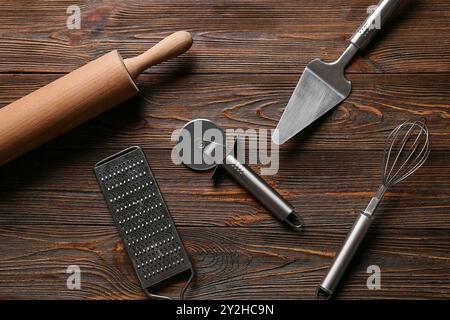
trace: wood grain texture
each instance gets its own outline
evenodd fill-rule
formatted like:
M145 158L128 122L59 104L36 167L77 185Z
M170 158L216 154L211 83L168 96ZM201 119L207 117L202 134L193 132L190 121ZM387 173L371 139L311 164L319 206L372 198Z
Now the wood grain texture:
M347 100L280 149L279 174L264 178L293 204L306 221L305 231L295 232L282 225L230 178L224 176L215 187L210 180L211 172L197 173L171 163L171 132L194 118L209 118L225 128L274 129L305 65L315 57L334 60L346 46L346 41L364 18L367 6L375 3L370 0L281 1L265 0L162 0L136 1L102 0L81 2L82 30L68 30L65 26L69 1L7 1L0 4L0 106L4 106L113 49L119 49L124 57L133 57L175 30L187 30L193 33L194 45L186 55L151 69L136 82L147 99L137 97L34 151L0 168L0 299L145 299L106 207L93 173L93 165L103 158L132 145L142 145L198 273L186 297L194 299L310 299L360 210L364 208L380 181L380 167L385 137L397 124L412 117L425 117L432 133L433 149L430 159L421 170L388 193L381 206L369 235L338 292L338 299L450 299L450 279L450 46L450 3L445 0L413 0L373 45L353 62L347 76L353 83L353 92ZM66 267L79 264L82 271L82 290L67 290ZM368 291L366 268L378 264L382 271L382 291ZM176 282L159 292L176 297L183 282Z
M74 3L69 0L64 1L44 0L37 5L33 2L23 0L2 1L2 13L0 17L0 39L2 43L0 72L68 72L109 51L119 48L124 57L135 56L175 30L187 30L193 32L195 45L188 55L179 59L183 62L195 61L195 73L301 73L305 65L315 57L333 61L343 52L351 35L366 17L367 6L375 4L370 0L325 0L318 3L314 0L290 1L254 0L188 0L126 1L112 0L90 1L79 3L82 13L82 29L74 31L66 29L66 8ZM349 73L403 73L450 72L450 49L447 32L450 26L450 22L446 14L450 9L450 3L446 0L413 0L396 21L363 56L351 66ZM153 72L167 72L176 70L178 61L153 69Z
M241 299L250 297L262 299L278 299L283 298L298 299L313 296L315 287L324 275L334 255L345 235L326 228L309 228L302 232L281 232L275 228L195 228L181 227L179 231L184 240L188 250L192 254L197 276L187 294L190 299ZM145 298L114 227L63 226L57 229L48 226L34 227L0 227L0 248L4 254L0 258L0 282L2 286L1 298L41 298L138 299ZM450 283L448 277L442 278L437 275L450 273L449 237L446 231L405 231L400 237L392 234L392 230L382 230L373 228L364 245L362 254L357 258L340 292L342 298L358 297L363 298L450 298L449 292L445 289ZM382 291L370 291L365 287L367 266L380 263L383 267ZM69 290L65 287L67 266L74 264L80 266L82 273L82 290ZM160 291L165 294L176 296L183 282L175 282ZM18 270L22 275L17 277Z
M0 223L7 225L44 223L54 225L64 224L73 225L110 225L112 221L92 171L96 161L121 150L117 149L92 150L81 152L77 150L39 150L12 163L0 172L0 196L2 203L0 210ZM355 211L364 209L380 182L382 152L336 151L332 152L316 151L294 153L283 151L280 156L280 170L278 175L264 178L292 203L304 218L309 227L331 227L345 230L351 226ZM230 178L224 176L216 186L210 181L211 172L198 173L181 166L174 165L170 160L170 150L158 149L146 149L146 154L173 216L181 226L229 226L256 227L271 226L279 230L281 225ZM450 180L449 152L433 152L425 167L388 194L379 212L381 221L386 222L379 227L406 229L432 228L445 230L449 227L448 220L450 186L446 183Z
M72 131L62 139L54 141L46 147L67 149L108 148L131 145L137 142L144 148L172 148L170 138L173 131L180 128L187 122L196 118L209 118L224 128L262 129L274 129L299 79L299 75L199 75L194 73L179 75L145 75L138 78L137 83L147 101L140 98L133 99L112 111L97 118L79 130ZM352 149L357 145L358 149L382 150L386 136L400 122L413 118L425 117L433 134L433 150L449 150L450 144L450 108L449 103L450 87L449 74L404 75L350 75L353 85L353 93L344 103L320 119L283 147L284 150L331 150ZM57 75L44 75L37 77L30 75L0 75L0 103L7 104L24 95L55 79ZM94 143L97 139L102 144Z

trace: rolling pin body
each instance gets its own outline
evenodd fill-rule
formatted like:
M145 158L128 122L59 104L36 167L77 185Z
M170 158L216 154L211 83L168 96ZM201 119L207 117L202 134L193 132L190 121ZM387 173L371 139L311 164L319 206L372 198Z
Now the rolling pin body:
M113 51L99 58L10 104L0 110L0 165L5 163L30 150L73 128L133 96L138 93L138 89L129 75L121 58L117 51Z

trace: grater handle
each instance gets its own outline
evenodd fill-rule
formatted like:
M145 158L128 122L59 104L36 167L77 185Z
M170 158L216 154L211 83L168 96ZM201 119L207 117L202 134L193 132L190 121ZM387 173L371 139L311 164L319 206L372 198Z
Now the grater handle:
M359 216L348 235L341 249L335 258L331 267L319 287L320 290L331 296L333 294L352 259L359 248L371 225L374 218L375 217L367 215L362 211Z
M374 11L360 27L356 33L351 37L351 42L360 49L365 49L380 29L384 27L386 23L392 15L401 2L401 0L382 0Z
M222 166L234 179L246 189L276 217L281 221L288 223L291 227L298 228L303 227L303 222L300 217L296 214L292 205L288 202L275 190L270 186L249 167L241 163L230 153L226 158Z

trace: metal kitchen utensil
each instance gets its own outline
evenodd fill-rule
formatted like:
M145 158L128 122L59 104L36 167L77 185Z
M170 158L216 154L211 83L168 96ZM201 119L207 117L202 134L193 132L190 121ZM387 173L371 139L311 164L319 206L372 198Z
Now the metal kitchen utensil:
M193 278L194 273L190 259L179 236L175 226L156 181L141 148L136 146L122 151L103 160L96 164L95 173L103 194L117 227L141 284L150 297L169 299L171 298L150 293L148 290L156 285L176 276L190 271L190 278L181 292L181 299L184 299L185 290Z
M276 191L270 186L249 167L239 162L235 155L237 145L236 140L233 149L227 152L226 143L226 138L222 129L209 120L203 119L197 119L187 123L182 130L186 130L187 134L180 134L180 142L183 137L190 137L191 155L189 161L183 161L186 166L197 171L201 171L215 169L212 178L215 179L222 170L228 173L240 184L247 190L268 210L281 221L286 223L290 226L298 229L303 226L303 220L295 211L293 206L288 202ZM221 141L211 141L209 138L211 130L215 130L216 134L211 136L221 136ZM219 162L214 155L216 152L219 152Z
M383 169L383 177L382 182L378 190L364 211L360 213L358 218L352 228L326 276L318 288L317 295L322 292L330 296L334 293L344 273L367 233L374 219L374 214L380 203L386 191L391 187L399 183L411 175L423 165L429 156L431 148L431 140L429 131L424 121L420 120L418 121L409 121L402 124L393 130L387 138L384 154Z
M383 0L376 9L363 24L351 39L351 43L339 59L332 63L326 63L319 59L312 61L305 69L295 90L288 103L273 135L272 140L277 144L283 144L331 109L339 104L348 97L351 91L351 82L347 80L344 74L346 67L358 51L364 49L374 37L380 28L384 27L387 21L400 3L400 0Z

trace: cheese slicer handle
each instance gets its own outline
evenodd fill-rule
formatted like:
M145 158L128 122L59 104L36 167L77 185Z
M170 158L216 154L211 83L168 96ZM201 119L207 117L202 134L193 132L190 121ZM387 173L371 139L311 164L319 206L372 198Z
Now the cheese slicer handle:
M401 2L401 0L382 0L373 12L352 37L351 42L361 50L367 47L367 46L381 28L383 28Z
M191 46L193 41L190 33L185 31L180 31L172 34L165 38L147 51L136 57L125 59L124 63L130 75L133 79L137 78L143 71L162 62L177 56L187 51Z

